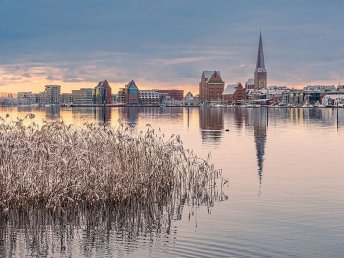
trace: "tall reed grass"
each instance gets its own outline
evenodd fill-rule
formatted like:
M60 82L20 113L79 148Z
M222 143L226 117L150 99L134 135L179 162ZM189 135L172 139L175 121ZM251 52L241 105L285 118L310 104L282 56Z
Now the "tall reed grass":
M216 189L216 181L221 177L221 171L216 169L205 160L200 159L190 150L184 148L179 136L165 137L163 133L158 133L147 124L147 130L138 132L132 128L121 125L114 127L102 127L92 124L86 124L80 128L74 125L66 125L63 121L45 122L40 126L33 123L25 126L23 118L12 122L7 118L0 118L0 207L5 210L11 207L37 206L55 210L63 210L69 206L103 204L123 204L134 198L141 201L148 200L160 201L160 196L166 194L187 195L191 202L197 202L200 198L195 197L205 196L209 197L208 202L212 203L212 194ZM29 114L25 119L33 118L35 115ZM219 186L224 185L226 181L220 180Z

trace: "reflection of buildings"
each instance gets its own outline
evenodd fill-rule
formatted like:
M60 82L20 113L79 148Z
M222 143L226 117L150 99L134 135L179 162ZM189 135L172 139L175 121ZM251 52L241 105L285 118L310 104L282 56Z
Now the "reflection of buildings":
M235 125L239 128L242 128L243 124L244 115L247 115L247 109L237 108L235 108L233 112L234 112L234 121Z
M55 119L59 117L60 117L60 106L58 105L53 105L51 106L45 107L46 117L48 119Z
M221 138L223 133L224 124L223 113L223 109L219 108L201 108L203 109L199 109L199 114L200 118L199 120L201 131L202 136L202 140L206 140L215 141L215 142L220 141Z
M257 161L258 169L259 183L261 184L262 182L264 162L265 147L267 134L267 117L268 113L267 109L263 108L259 108L257 109L252 109L252 111L248 113L248 115L246 118L246 125L250 128L254 127L253 128L254 140L255 141Z
M119 116L122 121L122 122L127 123L133 125L137 124L139 113L140 112L139 108L135 107L128 107L124 108L119 108Z
M111 107L98 107L93 109L94 114L94 118L100 123L109 123L111 120L111 115L112 111Z

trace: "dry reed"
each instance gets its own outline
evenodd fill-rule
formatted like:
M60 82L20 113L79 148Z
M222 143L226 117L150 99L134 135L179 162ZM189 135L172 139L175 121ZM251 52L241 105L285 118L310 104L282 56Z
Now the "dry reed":
M24 120L35 117L30 113L26 118L12 121L7 118L0 118L0 207L4 210L14 207L19 208L33 206L62 211L67 208L81 205L97 205L102 203L115 205L124 204L133 199L143 201L147 200L159 202L162 196L166 194L182 196L186 195L188 200L197 203L203 196L212 206L212 198L216 183L222 171L216 169L205 160L200 159L189 150L184 148L179 136L174 136L166 138L148 125L145 132L137 132L131 128L120 125L116 127L102 127L92 124L86 124L81 127L66 125L63 121L45 122L40 126L33 123L24 126ZM219 186L227 183L222 179Z

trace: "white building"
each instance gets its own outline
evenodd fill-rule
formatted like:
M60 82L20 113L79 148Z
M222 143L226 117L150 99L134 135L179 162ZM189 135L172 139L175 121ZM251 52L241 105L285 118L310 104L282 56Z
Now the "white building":
M160 104L160 93L156 90L140 90L139 93L139 102L142 104Z
M305 87L304 88L304 92L320 92L318 93L325 92L335 92L337 90L335 86L333 85L309 85Z
M18 105L29 105L30 103L30 98L32 94L32 92L18 92L17 95L17 99Z
M327 94L329 95L325 95L322 100L322 104L327 107L333 106L337 106L337 103L339 107L344 107L344 94Z
M44 93L45 95L45 104L58 104L60 103L61 91L61 86L57 85L47 85L46 84Z
M188 103L189 104L193 102L194 98L192 93L190 92L188 92L185 96L184 100L185 98L185 103Z

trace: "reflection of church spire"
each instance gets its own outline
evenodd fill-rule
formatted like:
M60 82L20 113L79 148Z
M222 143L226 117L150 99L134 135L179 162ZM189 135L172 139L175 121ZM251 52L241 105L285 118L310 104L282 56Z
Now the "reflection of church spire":
M266 112L266 110L265 110L260 109L256 111L262 111L260 114L255 114L254 119L254 135L256 147L256 151L258 166L258 172L260 186L262 184L263 168L265 150L266 136L267 136L266 131L266 116L262 112Z

